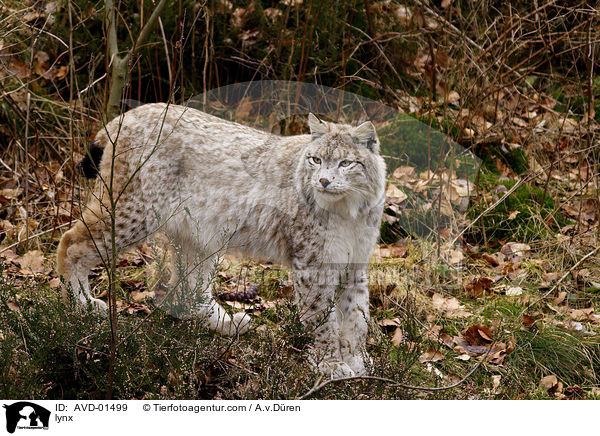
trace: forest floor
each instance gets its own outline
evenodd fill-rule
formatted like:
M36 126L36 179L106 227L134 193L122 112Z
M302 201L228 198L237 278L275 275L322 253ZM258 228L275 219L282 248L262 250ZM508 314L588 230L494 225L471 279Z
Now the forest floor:
M334 382L310 392L321 381L310 369L305 359L310 336L303 328L289 299L292 292L289 272L277 265L226 258L219 268L217 294L232 311L244 310L254 318L255 328L243 337L228 339L209 333L198 320L182 320L169 316L155 304L166 285L155 277L162 246L148 242L122 256L118 264L116 352L112 385L114 398L295 399L308 394L312 398L399 399L544 399L600 398L600 314L595 311L600 301L600 263L597 256L597 212L583 204L564 203L562 208L573 213L565 225L553 231L531 206L527 220L541 223L535 234L522 234L520 239L507 237L477 246L467 243L444 259L436 257L435 242L406 237L389 244L379 243L370 269L371 321L368 350L372 358L371 375L388 380L362 379ZM38 184L31 188L28 208L37 212L24 220L23 191L9 174L4 173L0 193L2 205L13 208L12 220L3 220L3 240L0 250L0 393L5 398L105 398L109 387L111 327L108 320L74 310L70 301L61 296L61 285L54 269L56 245L61 234L70 226L71 194L68 183L51 185L50 174L60 178L59 162L37 169ZM90 277L95 294L106 299L108 278L105 268L97 267ZM481 189L473 204L493 201L494 186ZM399 177L419 177L404 166L390 177L390 183L401 186ZM505 210L499 221L506 227L520 212ZM568 172L558 178L568 192ZM402 199L388 197L388 206L398 204ZM52 201L45 200L52 190Z

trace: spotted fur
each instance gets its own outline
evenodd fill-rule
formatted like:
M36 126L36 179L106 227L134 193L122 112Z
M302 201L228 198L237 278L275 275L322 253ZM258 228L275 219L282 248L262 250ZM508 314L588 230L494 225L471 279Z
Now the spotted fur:
M310 361L320 370L335 377L365 373L365 345L369 312L366 267L377 239L384 198L385 166L379 152L379 140L370 121L357 127L320 121L311 114L308 119L312 134L287 137L276 136L186 107L161 104L149 104L137 108L110 122L96 136L95 143L105 148L99 168L102 182L98 182L94 197L78 223L62 237L58 250L58 271L69 283L79 304L91 304L100 311L107 309L105 303L90 296L88 270L111 253L110 197L106 185L119 195L114 218L117 251L130 246L159 231L168 235L185 256L189 287L204 299L195 308L196 314L206 316L209 327L223 334L243 333L250 327L249 317L243 314L229 315L213 300L210 284L216 253L233 252L292 266L296 300L304 322L314 332L315 342ZM203 259L199 267L194 262Z

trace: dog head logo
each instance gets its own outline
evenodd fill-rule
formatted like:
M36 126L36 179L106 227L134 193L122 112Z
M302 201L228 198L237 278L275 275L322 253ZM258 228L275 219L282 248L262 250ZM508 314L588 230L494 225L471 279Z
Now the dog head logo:
M14 433L17 427L20 429L47 429L49 425L49 420L51 412L43 407L31 402L24 401L2 406L6 409L6 428L9 433Z

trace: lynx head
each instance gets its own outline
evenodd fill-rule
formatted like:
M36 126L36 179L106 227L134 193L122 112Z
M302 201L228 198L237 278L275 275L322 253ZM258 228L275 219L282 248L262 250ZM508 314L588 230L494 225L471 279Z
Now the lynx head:
M374 126L370 121L357 126L353 126L322 121L310 113L308 119L311 135L311 142L304 148L297 170L296 176L305 198L326 210L349 214L355 218L360 211L369 209L380 201L385 187L385 165L379 153L379 142Z

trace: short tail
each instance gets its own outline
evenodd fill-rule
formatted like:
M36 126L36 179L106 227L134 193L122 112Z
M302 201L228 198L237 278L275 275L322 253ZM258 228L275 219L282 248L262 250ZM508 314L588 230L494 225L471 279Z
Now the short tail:
M103 154L104 148L97 140L93 140L90 145L89 149L84 157L76 166L78 172L85 177L90 179L94 178L98 175L99 171L99 165Z

